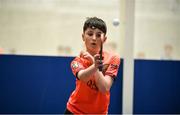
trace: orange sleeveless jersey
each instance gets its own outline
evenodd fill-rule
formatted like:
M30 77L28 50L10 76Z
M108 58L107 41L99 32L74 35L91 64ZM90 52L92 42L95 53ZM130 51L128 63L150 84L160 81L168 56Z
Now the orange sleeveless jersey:
M74 91L72 93L67 103L67 109L71 111L72 113L81 114L89 113L102 114L107 114L108 112L108 108L110 100L110 92L102 93L99 91L96 85L93 75L92 75L91 79L86 83L76 78L76 87ZM114 78L115 78L118 72L118 69L120 64L120 60L119 56L105 52L103 52L103 71L102 71L104 75L108 75ZM85 59L80 57L76 57L71 63L71 68L74 75L76 76L76 75L80 70L88 68L91 64Z

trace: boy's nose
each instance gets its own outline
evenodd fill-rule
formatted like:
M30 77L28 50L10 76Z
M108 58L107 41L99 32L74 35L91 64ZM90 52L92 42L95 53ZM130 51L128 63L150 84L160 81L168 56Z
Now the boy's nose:
M93 35L93 40L96 40L96 35Z

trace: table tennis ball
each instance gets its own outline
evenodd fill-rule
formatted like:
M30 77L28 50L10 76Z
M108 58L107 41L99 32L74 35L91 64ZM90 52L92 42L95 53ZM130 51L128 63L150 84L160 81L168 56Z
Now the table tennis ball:
M119 19L118 18L114 18L113 20L113 24L114 26L118 26L119 24Z

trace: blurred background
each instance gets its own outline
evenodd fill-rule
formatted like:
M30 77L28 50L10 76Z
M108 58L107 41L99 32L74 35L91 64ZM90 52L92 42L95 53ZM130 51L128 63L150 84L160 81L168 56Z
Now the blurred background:
M109 113L124 113L155 114L159 113L164 114L180 113L180 70L180 6L180 0L0 0L0 54L5 54L0 56L0 113L49 113L61 113L63 112L70 93L74 86L68 84L74 84L74 78L69 65L74 56L77 56L81 50L84 50L84 45L82 39L82 30L84 22L87 17L98 17L103 19L106 23L108 28L107 35L108 38L103 48L109 51L118 53L121 58L121 63L116 84L112 90L112 96ZM63 72L59 70L63 68ZM59 81L63 81L61 84Z
M125 16L125 0L0 0L0 54L14 54L37 55L67 56L76 56L84 48L82 38L81 36L83 24L87 17L95 16L103 19L107 23L108 29L107 35L108 39L104 46L106 50L118 52L123 59L124 53L124 45L126 21ZM180 0L135 0L135 9L134 50L134 58L141 59L169 59L180 60Z

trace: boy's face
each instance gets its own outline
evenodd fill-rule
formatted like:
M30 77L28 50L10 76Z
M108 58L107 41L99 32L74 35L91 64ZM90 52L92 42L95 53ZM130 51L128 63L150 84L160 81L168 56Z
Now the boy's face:
M106 39L106 36L105 35L100 29L96 28L87 28L83 34L82 33L83 40L85 43L87 51L94 54L99 53L101 42L103 43Z

